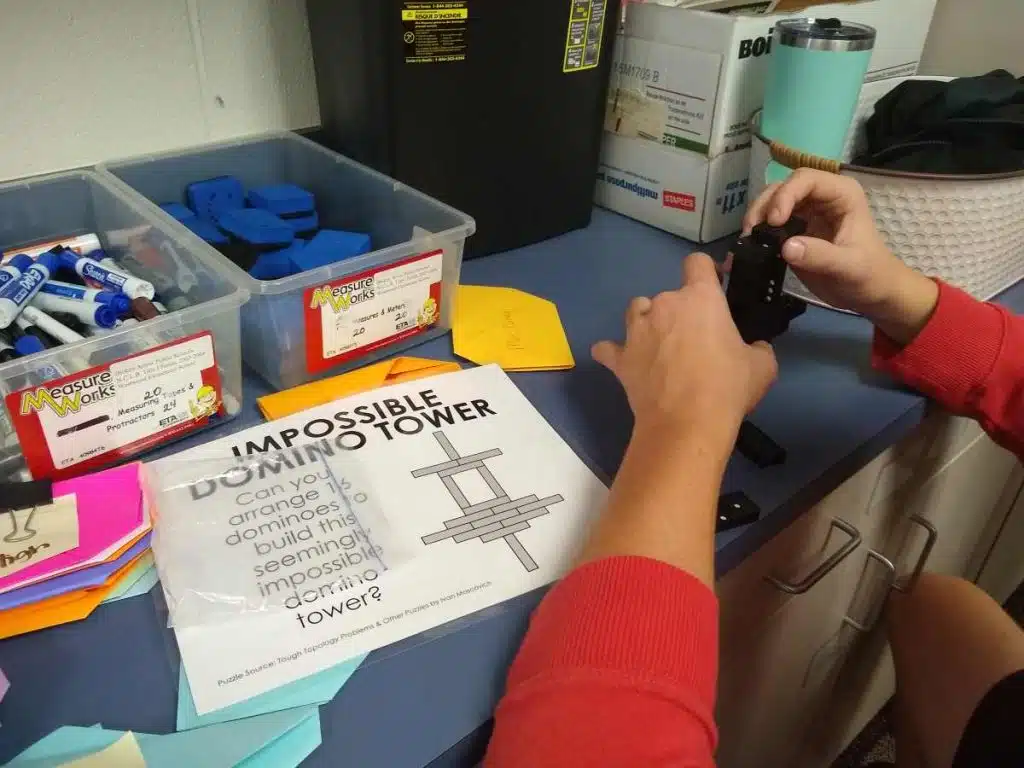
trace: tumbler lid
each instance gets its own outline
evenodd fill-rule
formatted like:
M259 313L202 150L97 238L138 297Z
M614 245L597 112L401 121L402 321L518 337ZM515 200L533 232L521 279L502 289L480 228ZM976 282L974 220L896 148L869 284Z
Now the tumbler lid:
M798 18L779 21L775 27L775 35L778 43L785 46L812 50L849 52L873 50L877 31L871 26L850 22L844 22L837 18Z

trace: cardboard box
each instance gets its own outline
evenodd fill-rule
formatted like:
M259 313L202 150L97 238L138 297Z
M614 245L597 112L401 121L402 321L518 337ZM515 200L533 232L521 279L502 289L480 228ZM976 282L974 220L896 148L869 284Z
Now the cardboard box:
M750 153L749 118L761 106L774 26L779 19L811 15L835 17L876 27L878 34L866 81L915 75L937 0L867 0L860 2L817 6L799 11L767 15L733 15L647 4L629 6L624 33L617 39L605 121L605 135L596 194L597 204L690 239L703 243L738 231L747 202Z

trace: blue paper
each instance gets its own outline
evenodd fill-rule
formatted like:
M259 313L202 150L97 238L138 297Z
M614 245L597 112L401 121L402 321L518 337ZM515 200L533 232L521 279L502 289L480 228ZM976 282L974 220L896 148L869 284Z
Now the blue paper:
M294 768L320 744L319 715L316 707L306 707L164 735L135 733L136 738L148 768L181 768L186 765L201 768L233 768L242 764L248 768ZM108 747L124 735L122 731L68 726L58 729L23 752L10 763L8 768L56 768L64 763L90 755Z
M148 594L159 581L158 572L150 557L147 563L141 563L142 567L126 576L124 582L102 602L107 603Z
M177 716L177 730L182 731L223 722L245 718L293 708L326 703L332 700L366 657L360 656L316 674L292 682L273 690L227 707L202 715L197 713L184 667L180 667Z
M112 574L132 560L145 552L149 547L151 534L147 533L119 557L115 560L85 568L35 584L10 591L0 595L0 610L5 610L25 605L69 592L102 585Z

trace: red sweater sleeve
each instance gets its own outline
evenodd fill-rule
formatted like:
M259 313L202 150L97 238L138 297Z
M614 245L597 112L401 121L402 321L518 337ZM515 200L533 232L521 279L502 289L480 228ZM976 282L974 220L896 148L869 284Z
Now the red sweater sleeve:
M887 372L930 397L955 413L976 418L995 441L1024 459L1024 318L1015 316L1002 307L976 300L956 288L940 282L939 299L933 316L915 340L901 349L881 333L876 333L873 356L876 367Z
M529 631L510 672L507 691L497 710L495 729L485 764L488 768L557 768L621 766L671 766L675 768L711 768L717 735L713 717L717 668L718 612L715 594L694 576L659 561L632 556L604 559L578 568L552 589L533 616Z

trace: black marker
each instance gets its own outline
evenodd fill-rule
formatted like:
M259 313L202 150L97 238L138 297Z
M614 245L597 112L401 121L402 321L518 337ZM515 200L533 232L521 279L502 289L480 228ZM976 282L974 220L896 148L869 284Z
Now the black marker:
M6 331L0 331L0 363L5 363L17 358L18 354L13 344L13 341Z

